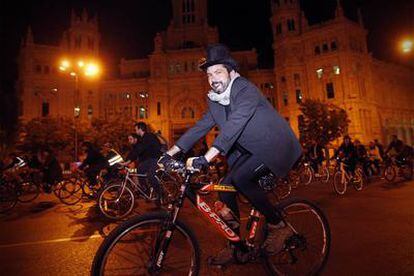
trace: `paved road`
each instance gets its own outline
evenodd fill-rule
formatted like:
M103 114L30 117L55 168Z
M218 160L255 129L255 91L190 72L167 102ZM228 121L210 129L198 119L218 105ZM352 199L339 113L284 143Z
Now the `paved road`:
M333 194L329 186L318 184L296 190L294 194L314 200L326 213L331 227L332 235L332 245L331 254L323 275L414 275L414 181L392 185L381 182L373 183L361 192L357 192L351 189L345 196L339 197ZM18 206L11 215L0 217L0 275L88 275L93 255L102 239L116 224L102 218L92 204L87 202L71 207L64 206L52 197L43 195L33 203ZM219 249L225 243L213 228L190 208L186 208L182 217L191 223L192 227L198 234L202 251L202 275L263 275L264 272L260 265L233 266L224 271L206 266L205 259Z

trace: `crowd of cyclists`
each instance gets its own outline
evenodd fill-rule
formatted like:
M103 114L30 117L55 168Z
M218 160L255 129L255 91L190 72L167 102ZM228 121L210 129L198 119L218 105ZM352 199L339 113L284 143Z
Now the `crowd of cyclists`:
M353 140L347 134L338 148L333 151L330 156L330 151L323 147L315 140L310 141L307 145L303 145L303 154L294 169L304 162L308 163L318 178L322 165L336 160L346 163L346 169L353 177L357 166L362 168L364 175L368 178L382 175L384 166L394 160L396 167L405 164L412 167L413 148L405 143L394 134L390 143L385 147L376 139L364 145L357 139ZM167 141L158 133L153 133L144 122L135 123L135 132L128 135L129 150L119 165L131 168L136 168L137 174L148 174L148 184L159 194L159 184L154 172L158 169L157 161L167 147ZM35 154L28 156L12 153L0 163L2 174L9 172L18 176L23 168L40 174L43 190L47 193L51 193L52 187L62 180L63 176L61 167L55 153L50 148L42 147ZM89 185L93 186L97 185L97 179L101 172L105 169L107 181L116 175L114 168L108 162L117 152L112 148L110 143L103 144L102 150L92 142L84 141L81 146L85 158L75 167L76 171L84 173ZM225 173L227 169L225 158L219 158L208 167L211 172L204 171L202 175L209 177L204 181L218 181ZM205 139L196 148L197 154L203 154L207 149ZM160 206L159 197L155 203ZM194 155L193 151L188 155Z
M343 141L339 147L335 149L332 157L329 156L329 152L322 147L314 140L310 142L308 146L304 146L303 156L304 160L308 161L315 172L318 173L324 160L339 160L347 164L346 169L351 175L355 175L355 170L358 164L362 168L363 172L366 177L379 176L384 172L380 168L394 159L396 166L404 165L408 165L412 167L413 149L411 146L406 144L395 135L392 136L392 139L388 146L384 147L377 139L369 142L368 145L364 145L356 138L353 142L349 135L343 136Z

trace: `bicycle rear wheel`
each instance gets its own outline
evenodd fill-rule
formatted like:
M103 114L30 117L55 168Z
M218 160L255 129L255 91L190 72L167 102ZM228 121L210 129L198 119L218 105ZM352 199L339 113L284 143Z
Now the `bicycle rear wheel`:
M39 196L40 192L39 186L38 186L34 183L30 181L24 181L26 182L18 183L16 184L18 191L18 201L23 203L27 203L32 201L36 199Z
M135 198L134 194L128 186L126 186L123 188L121 184L112 184L107 187L100 193L98 201L99 207L102 213L106 217L112 219L120 219L125 217L130 214L133 209L135 202Z
M91 271L91 275L155 275L198 275L200 266L200 251L197 240L191 230L186 227L183 223L177 220L173 231L171 240L163 258L161 270L155 272L150 270L157 261L155 259L158 248L166 234L164 228L167 215L162 213L152 213L139 217L135 217L121 224L108 235L100 246L93 260Z
M402 175L405 180L411 180L413 177L413 166L412 162L409 163L404 165L400 168L401 172Z
M340 171L336 171L338 172L335 172L333 180L333 186L334 192L338 194L338 195L342 195L345 194L347 187L347 183L346 176Z
M82 198L83 193L82 192L82 187L80 183L74 179L75 180L70 179L64 180L61 186L62 187L58 190L57 195L60 201L65 204L68 205L73 205L78 203Z
M285 248L279 253L268 256L266 256L265 261L266 266L272 275L317 275L323 268L327 261L330 249L331 237L328 221L322 211L314 204L306 200L294 198L285 201L277 206L284 217L284 220L293 231L293 235L286 239L285 244Z
M308 166L304 166L300 171L300 178L301 184L305 185L306 186L310 184L312 182L313 178L313 172L312 168Z
M356 191L361 191L363 188L364 181L363 172L361 168L357 168L355 171L355 176L352 182L353 186Z

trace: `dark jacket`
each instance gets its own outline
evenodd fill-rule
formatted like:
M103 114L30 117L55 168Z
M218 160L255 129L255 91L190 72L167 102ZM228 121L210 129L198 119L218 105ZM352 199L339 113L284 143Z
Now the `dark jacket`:
M301 147L296 137L285 119L281 117L260 92L257 87L243 77L238 77L233 83L230 96L230 106L227 120L225 107L218 103L208 100L208 109L201 119L178 140L176 145L187 152L199 139L207 134L212 127L216 126L220 129L220 133L214 141L213 146L220 150L222 154L228 156L228 162L231 166L238 156L239 151L234 149L235 144L238 148L243 148L259 158L272 172L279 176L285 176L295 162L299 157L301 153Z
M105 158L100 152L97 148L93 147L89 147L88 149L87 147L86 153L87 155L85 159L79 167L80 169L84 169L87 166L91 167L94 166L105 166L108 164L106 159Z
M135 152L138 157L138 161L141 162L151 159L158 159L161 155L161 144L159 140L155 134L149 132L145 132L142 138L141 142L138 143L134 149Z
M341 144L341 145L338 149L335 154L335 157L339 155L338 154L342 152L344 156L345 157L351 160L356 160L357 156L357 152L356 148L352 142L351 142L347 145L344 143Z

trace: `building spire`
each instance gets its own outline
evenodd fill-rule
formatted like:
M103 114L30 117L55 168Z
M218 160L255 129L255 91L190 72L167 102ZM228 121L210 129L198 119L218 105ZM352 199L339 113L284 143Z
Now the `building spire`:
M344 13L340 0L335 1L337 2L336 10L335 13L335 17L338 18L342 18L344 17Z

